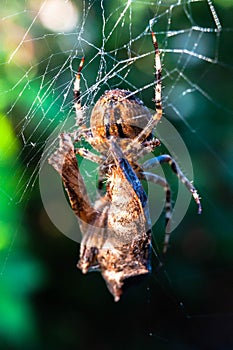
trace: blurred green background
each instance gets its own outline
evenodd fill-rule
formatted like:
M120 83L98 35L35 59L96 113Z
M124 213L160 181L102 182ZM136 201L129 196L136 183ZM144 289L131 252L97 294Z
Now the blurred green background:
M131 4L126 1L22 1L8 1L1 2L0 36L1 40L0 57L0 194L1 198L0 217L0 349L119 349L233 349L233 292L232 277L233 270L232 189L232 134L233 48L232 31L233 1L182 1L136 1ZM192 158L196 185L202 197L203 214L197 217L195 203L191 203L185 218L172 235L171 247L163 267L158 273L155 259L152 274L139 284L128 289L119 303L114 303L100 274L94 273L84 276L76 267L79 245L59 232L50 221L42 205L38 183L39 162L46 139L58 124L68 117L73 118L72 99L73 80L81 57L84 53L86 58L82 81L83 105L94 103L103 91L114 86L135 90L148 107L153 108L153 52L148 28L150 20L159 42L163 64L163 91L164 113L177 129L185 142ZM154 234L160 246L163 238L163 218L154 227ZM131 65L117 63L135 56L135 62ZM115 72L122 68L118 74L108 76L109 71ZM171 176L172 185L175 193L176 182ZM211 8L219 16L214 18Z

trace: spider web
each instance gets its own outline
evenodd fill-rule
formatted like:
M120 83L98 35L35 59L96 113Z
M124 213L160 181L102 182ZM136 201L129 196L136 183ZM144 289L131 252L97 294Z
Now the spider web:
M42 154L47 140L55 130L58 135L68 121L74 122L73 93L73 83L81 58L85 55L85 64L82 71L81 91L82 104L85 111L85 122L89 122L89 110L105 90L116 87L133 91L148 107L153 109L154 85L154 54L150 33L151 29L155 32L159 45L163 67L162 79L164 116L175 126L189 150L194 170L194 182L202 196L203 213L201 218L197 216L193 202L183 221L174 233L171 250L161 270L156 271L156 265L150 280L138 287L146 299L138 301L136 293L116 310L109 302L109 310L116 312L114 317L103 307L104 297L88 290L88 284L92 283L104 289L95 275L85 282L78 276L79 286L74 281L78 298L85 301L86 315L82 315L86 327L93 307L96 314L93 318L98 323L97 314L103 312L103 319L109 317L114 327L108 330L114 337L120 329L119 312L123 312L129 324L121 339L128 336L128 340L139 332L138 345L136 340L128 343L136 347L147 338L148 348L156 345L195 346L210 344L210 348L220 344L227 349L232 345L229 330L233 310L230 277L232 270L232 229L230 211L231 200L229 187L232 180L232 172L229 165L232 147L230 141L230 123L232 119L232 21L233 7L230 1L211 0L101 1L67 1L59 0L10 2L6 0L2 5L1 22L3 45L0 65L2 72L0 96L2 109L2 120L9 122L16 136L16 140L12 137L3 152L6 159L17 148L14 159L10 159L10 172L16 183L5 187L4 180L0 185L4 205L10 205L16 216L23 216L22 224L16 223L3 251L0 267L0 281L5 278L12 258L20 246L22 226L27 226L26 239L30 240L29 251L33 246L33 239L40 245L39 235L43 232L43 243L59 246L61 238L48 219L41 203L38 187L38 178ZM202 339L201 331L207 324L206 337L216 331L211 341ZM40 249L35 254L38 260L45 258L50 263L48 255L42 255ZM163 232L161 219L161 230L158 225L158 241L162 242ZM176 197L177 184L171 176L172 188ZM102 335L103 331L99 325L94 333ZM84 339L88 347L93 345L91 340ZM182 326L186 331L186 336L182 337ZM136 318L135 302L139 304ZM66 269L75 262L68 262ZM106 336L106 345L110 338Z

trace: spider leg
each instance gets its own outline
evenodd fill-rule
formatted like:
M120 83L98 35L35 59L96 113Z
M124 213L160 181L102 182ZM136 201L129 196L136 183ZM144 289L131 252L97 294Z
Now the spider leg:
M156 113L152 116L148 123L145 127L134 140L137 142L141 143L152 131L156 126L158 124L162 117L162 107L161 86L162 84L161 79L161 75L162 69L159 50L157 40L155 35L153 31L151 34L155 52L155 78L156 82L155 89L155 109Z
M145 155L154 151L154 149L160 145L160 141L156 138L153 139L148 141L144 141L142 144L138 143L133 140L129 145L126 152L124 152L126 158L131 160L131 161L135 162L139 159L144 157Z
M80 225L83 233L85 233L86 229L90 223L96 220L98 213L92 206L89 200L85 185L82 177L79 171L77 160L75 154L73 144L70 135L64 133L60 135L60 140L59 149L52 154L48 161L55 169L59 173L62 178L63 183L68 195L71 206L75 214L80 219Z
M93 138L93 136L90 128L86 128L82 127L80 130L80 128L76 131L74 131L72 135L74 140L74 142L78 142L82 140L83 139L88 142L89 139Z
M103 138L96 136L94 138L92 132L90 128L82 128L80 129L79 129L72 134L74 141L75 142L79 142L83 140L88 143L99 152L102 153L106 154L108 153L108 149L109 147L107 143L103 143Z
M198 213L199 215L202 211L200 200L199 196L196 189L183 173L174 159L169 155L160 155L162 156L155 157L147 161L142 165L142 169L144 170L148 170L153 168L159 165L159 164L168 163L170 166L172 170L181 181L191 193L194 199L198 206Z
M106 159L106 157L104 156L95 154L88 150L84 148L78 148L76 149L75 150L75 154L77 154L84 158L89 160L100 165L104 165L103 164ZM101 192L103 188L104 183L106 179L106 170L104 166L100 166L99 168L98 183L98 190Z
M166 200L165 205L165 226L167 230L165 234L164 242L163 247L163 253L164 255L167 251L168 245L169 245L170 235L170 228L172 213L171 193L170 187L166 180L164 178L152 173L144 172L142 172L142 175L145 176L146 180L159 185L163 187L164 188Z
M82 57L78 70L74 84L74 90L73 88L74 98L74 105L76 113L76 125L78 126L82 125L84 120L82 108L80 98L80 89L81 71L82 70L84 63L84 57Z
M74 150L76 155L80 155L80 156L93 162L99 164L103 163L103 162L106 158L103 156L95 154L88 150L84 148L78 148Z

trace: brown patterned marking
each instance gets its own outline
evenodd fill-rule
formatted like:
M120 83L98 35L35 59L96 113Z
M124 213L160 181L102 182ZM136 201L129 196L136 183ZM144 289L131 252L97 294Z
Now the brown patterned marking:
M132 139L138 135L151 118L151 114L148 108L144 106L143 102L141 101L128 91L116 89L114 90L106 91L104 95L99 98L92 111L90 123L93 134L93 137L101 137L104 143L111 135L119 138L127 138Z

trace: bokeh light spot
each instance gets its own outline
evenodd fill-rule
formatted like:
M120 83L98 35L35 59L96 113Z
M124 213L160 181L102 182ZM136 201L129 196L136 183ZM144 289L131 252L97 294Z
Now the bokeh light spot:
M39 16L42 23L45 27L55 32L68 32L72 31L75 27L79 18L77 9L70 1L58 0L48 0L41 11Z

